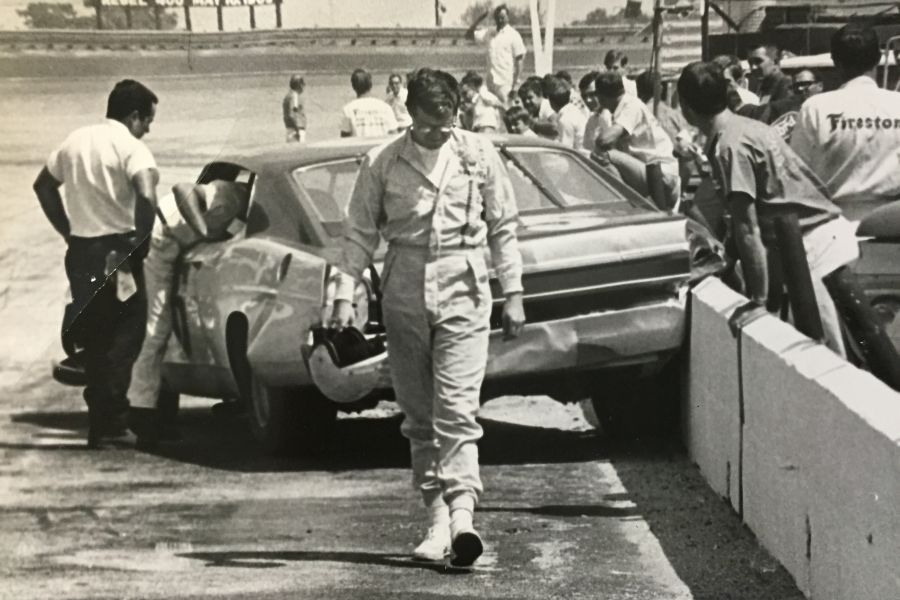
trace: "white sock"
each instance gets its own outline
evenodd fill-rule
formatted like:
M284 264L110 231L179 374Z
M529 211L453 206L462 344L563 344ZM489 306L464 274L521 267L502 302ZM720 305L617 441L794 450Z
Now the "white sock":
M451 538L455 538L459 533L474 530L473 523L473 513L467 509L454 509L450 515L450 522Z
M450 523L450 512L449 507L445 504L442 504L430 507L428 510L430 522L432 527L447 527Z

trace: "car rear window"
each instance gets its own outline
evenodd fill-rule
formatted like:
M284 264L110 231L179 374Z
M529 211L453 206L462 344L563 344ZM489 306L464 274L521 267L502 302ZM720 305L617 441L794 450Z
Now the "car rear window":
M293 172L293 176L309 198L318 218L329 235L336 236L342 234L341 225L344 220L359 168L359 162L354 158L327 162L299 168Z
M635 194L625 192L598 172L581 156L569 151L545 147L508 147L504 149L507 159L507 165L514 188L519 209L522 213L556 207L561 208L592 207L608 209L611 214L617 215L642 213L647 211L648 205Z

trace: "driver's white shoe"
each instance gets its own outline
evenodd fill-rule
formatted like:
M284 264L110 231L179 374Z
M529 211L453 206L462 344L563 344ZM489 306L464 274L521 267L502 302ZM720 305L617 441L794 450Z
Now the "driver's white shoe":
M412 555L415 560L430 561L442 561L450 552L450 548L451 542L449 524L435 525L429 528L423 541L413 550Z

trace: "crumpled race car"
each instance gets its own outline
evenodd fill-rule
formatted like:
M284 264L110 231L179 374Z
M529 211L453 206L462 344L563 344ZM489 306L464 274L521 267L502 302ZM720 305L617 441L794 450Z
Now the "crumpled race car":
M362 362L350 394L336 379L341 369L328 369L313 339L329 317L344 217L362 156L380 141L354 139L307 145L284 145L218 158L202 170L199 183L220 179L247 182L252 189L245 230L228 241L198 245L181 257L173 312L175 332L167 351L164 367L165 388L173 392L218 398L239 398L248 404L254 435L269 452L314 448L329 438L338 410L358 411L392 395L389 373L390 349ZM637 400L636 385L667 373L685 338L686 293L691 283L723 269L723 249L707 229L681 216L665 213L576 151L533 137L495 135L490 137L504 160L513 184L520 214L519 237L524 266L524 303L528 322L519 338L503 342L499 326L502 296L495 280L489 361L483 391L484 400L507 394L545 394L563 402L591 397L605 427L616 427L616 407ZM383 336L378 281L384 248L356 291L357 320L368 338Z

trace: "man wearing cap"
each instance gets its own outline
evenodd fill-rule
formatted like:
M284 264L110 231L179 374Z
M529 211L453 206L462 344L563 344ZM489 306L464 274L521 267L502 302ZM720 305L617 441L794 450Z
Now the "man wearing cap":
M236 217L246 214L250 191L245 183L216 180L206 184L177 184L173 189L173 194L161 198L150 240L150 248L144 266L147 294L147 315L144 341L137 359L134 364L128 394L130 403L129 426L142 446L152 447L160 438L162 424L158 408L162 361L172 331L171 302L175 287L175 263L180 255L200 242L223 240L240 232L244 223Z
M440 560L448 553L454 566L471 566L484 549L473 523L473 511L482 492L477 444L483 433L476 419L487 358L492 300L484 249L490 249L494 271L504 294L503 329L506 337L518 336L524 324L521 277L522 265L516 238L517 211L510 182L501 158L489 140L453 126L460 99L459 85L449 73L423 68L409 81L407 106L414 123L406 134L371 151L364 160L349 204L341 267L331 325L340 328L353 322L353 288L370 262L382 236L389 243L381 275L384 319L390 355L391 377L398 404L406 417L400 430L410 441L414 486L421 494L430 517L428 534L412 554L418 559Z
M832 60L840 73L843 83L839 89L811 97L801 107L790 145L828 187L834 201L851 220L856 220L881 205L900 198L900 93L878 88L874 77L881 57L877 35L871 28L848 24L833 35L831 45Z
M109 94L105 122L76 129L50 155L33 186L45 215L67 244L65 263L75 317L68 327L79 332L75 342L84 349L86 385L83 392L89 413L88 447L95 448L122 440L126 434L127 399L126 394L132 362L141 341L133 332L141 330L143 303L140 253L134 251L146 237L152 225L158 176L155 160L141 138L148 132L156 114L157 96L136 80L121 80Z

